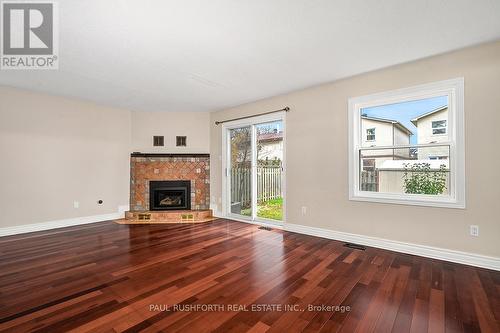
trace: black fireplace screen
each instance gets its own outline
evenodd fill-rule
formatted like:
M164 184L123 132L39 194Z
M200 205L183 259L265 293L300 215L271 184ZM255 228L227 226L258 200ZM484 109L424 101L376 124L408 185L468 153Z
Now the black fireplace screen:
M191 210L191 204L190 199L191 197L191 186L190 181L150 181L150 210Z

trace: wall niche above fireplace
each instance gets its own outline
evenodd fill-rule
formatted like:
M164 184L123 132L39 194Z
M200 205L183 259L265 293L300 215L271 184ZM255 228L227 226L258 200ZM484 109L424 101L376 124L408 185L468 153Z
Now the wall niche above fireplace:
M150 210L191 210L191 182L189 181L179 180L181 181L150 181Z

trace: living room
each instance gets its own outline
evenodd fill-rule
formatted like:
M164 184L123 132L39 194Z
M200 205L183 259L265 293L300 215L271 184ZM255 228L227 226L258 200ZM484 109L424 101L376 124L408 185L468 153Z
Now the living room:
M500 166L496 151L500 76L500 3L486 0L473 2L365 1L219 2L174 1L2 2L2 42L0 90L0 332L161 332L283 332L383 332L500 331L500 227L497 210L500 186L496 171Z

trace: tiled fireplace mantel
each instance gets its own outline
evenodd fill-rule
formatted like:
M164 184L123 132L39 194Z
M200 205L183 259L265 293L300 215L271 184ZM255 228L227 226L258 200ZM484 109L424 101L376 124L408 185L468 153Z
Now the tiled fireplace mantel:
M195 210L209 209L210 201L210 158L209 154L165 154L131 153L131 162L130 203L132 211L149 211L149 181L186 180L191 181L191 208Z

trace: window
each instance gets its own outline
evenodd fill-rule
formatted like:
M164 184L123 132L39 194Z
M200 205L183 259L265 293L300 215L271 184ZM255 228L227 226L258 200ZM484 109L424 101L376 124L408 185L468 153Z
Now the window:
M363 170L375 170L375 159L363 159Z
M185 136L176 136L176 146L178 147L187 146L187 141L186 143L187 137Z
M349 99L349 200L455 208L465 208L464 135L464 78L460 78ZM366 142L375 140L375 126L377 130L377 142Z
M375 139L375 128L370 128L366 130L366 140L369 141L374 141Z
M153 146L164 146L164 136L153 136Z
M446 134L446 127L447 121L445 120L439 120L437 121L432 121L432 134L435 135L441 135Z

